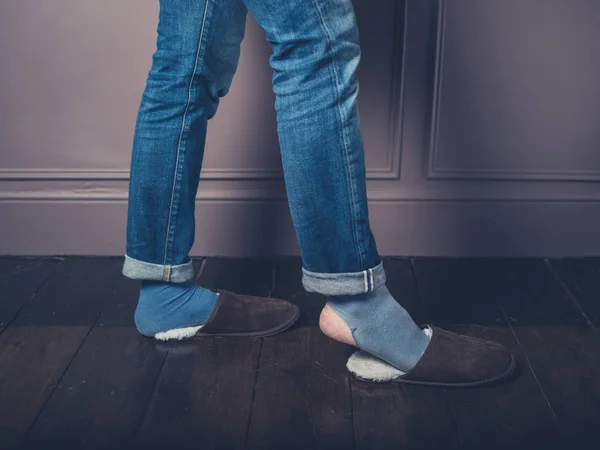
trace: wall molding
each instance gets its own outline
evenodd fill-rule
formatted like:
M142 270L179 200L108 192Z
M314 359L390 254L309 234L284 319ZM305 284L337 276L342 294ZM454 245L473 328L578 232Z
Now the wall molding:
M394 15L396 18L394 25L394 41L392 59L393 63L391 76L392 80L392 84L390 90L390 95L392 99L389 115L388 156L389 176L385 177L380 177L377 179L400 180L401 174L403 148L402 144L403 140L404 112L404 99L406 51L408 23L408 0L404 1L396 1ZM367 179L376 179L371 177L367 169Z
M50 168L16 168L14 169L0 169L0 181L129 181L130 169L90 169L82 168L72 169ZM257 169L250 168L236 169L203 168L200 175L200 179L225 181L262 180L274 180L283 179L281 170Z
M28 181L32 182L43 181L129 181L129 169L87 169L83 168L73 169L45 168L41 169L33 168L21 168L17 169L0 169L0 181ZM279 180L283 181L283 172L279 170L257 169L219 169L203 168L200 175L200 180L223 181L268 180L274 181ZM390 165L390 168L367 169L367 179L382 180L394 180L399 178L398 169L394 170Z
M395 2L398 19L395 24L393 54L391 96L392 100L389 114L388 139L388 156L387 167L367 169L367 180L400 180L402 152L402 128L404 75L405 35L407 27L406 20L406 1L403 2ZM0 168L0 181L129 181L129 169L102 169L80 168L71 169L59 168ZM203 168L200 175L200 180L227 181L264 180L283 180L283 171L278 169L244 168L237 169L229 168Z
M485 188L477 189L467 189L463 187L454 187L441 191L433 188L419 187L399 189L395 187L383 188L368 188L367 197L370 204L382 202L391 203L427 203L431 202L446 203L493 203L497 202L514 203L532 202L541 203L600 203L600 191L592 190L585 192L564 192L550 195L544 190L524 192L516 185L506 185L503 190ZM128 198L127 186L121 187L83 187L79 189L65 189L55 188L0 191L0 204L5 203L55 202L66 203L92 203L101 202L116 203L127 202ZM280 183L268 188L252 189L199 189L195 202L210 202L225 203L233 201L238 202L288 202L284 184Z
M448 6L448 0L439 0L437 12L438 17L436 35L435 65L434 72L433 100L430 127L427 175L426 180L481 181L548 181L559 182L563 181L600 182L600 170L565 170L557 171L535 170L515 170L457 169L441 167L438 163L439 124L440 120L444 57L444 46L446 26L446 14Z

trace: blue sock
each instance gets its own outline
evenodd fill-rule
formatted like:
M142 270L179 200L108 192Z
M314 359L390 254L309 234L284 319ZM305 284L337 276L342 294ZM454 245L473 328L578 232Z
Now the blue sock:
M196 333L190 328L203 326L209 317L215 305L218 294L195 284L193 280L183 283L174 283L150 280L142 280L140 294L134 317L135 323L138 330L143 335L160 339L180 339ZM172 332L172 330L188 329L183 333L179 331Z
M409 314L392 296L385 285L371 292L363 294L344 296L336 296L328 297L327 302L331 308L335 311L351 330L356 345L361 349L387 362L402 371L406 372L413 368L424 352L430 340L430 336L422 329L416 325Z

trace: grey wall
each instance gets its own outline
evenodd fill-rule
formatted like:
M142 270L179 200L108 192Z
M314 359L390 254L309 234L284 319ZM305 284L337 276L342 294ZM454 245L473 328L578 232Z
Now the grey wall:
M594 0L355 0L363 48L359 102L367 155L369 204L373 228L381 255L588 255L600 253L600 150L600 30L597 26L600 3ZM20 0L0 4L0 254L120 254L124 253L129 160L135 118L155 43L158 2L145 0L86 2L78 0ZM263 34L250 16L238 74L215 119L211 120L198 199L195 255L254 255L299 254L286 201L278 149L268 62L270 51Z

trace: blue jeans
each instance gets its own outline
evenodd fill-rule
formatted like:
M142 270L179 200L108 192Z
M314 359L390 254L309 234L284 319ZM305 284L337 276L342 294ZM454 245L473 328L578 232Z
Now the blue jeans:
M140 106L135 129L130 174L126 253L123 274L129 278L182 282L193 278L192 262L188 255L194 241L196 196L204 151L207 123L216 113L220 98L226 95L237 67L248 10L265 31L273 50L270 62L273 72L272 82L276 99L277 127L288 202L302 257L302 283L307 291L330 295L353 295L372 291L385 283L386 277L369 223L364 152L357 105L358 83L356 71L361 56L355 14L351 0L161 0L157 45Z

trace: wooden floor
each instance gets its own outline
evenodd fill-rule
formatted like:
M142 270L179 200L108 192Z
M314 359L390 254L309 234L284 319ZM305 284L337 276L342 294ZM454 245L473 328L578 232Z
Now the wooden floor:
M419 322L429 322L502 343L516 354L519 364L518 376L509 383L491 388L461 390L365 384L350 377L344 364L354 349L324 337L315 325L325 297L306 293L301 286L301 258L195 260L201 286L286 299L301 305L302 315L296 327L285 333L264 339L222 338L168 345L139 336L132 322L139 284L121 275L122 258L0 258L0 449L130 448L261 449L564 449L600 449L600 259L545 260L541 259L383 259L390 290Z

